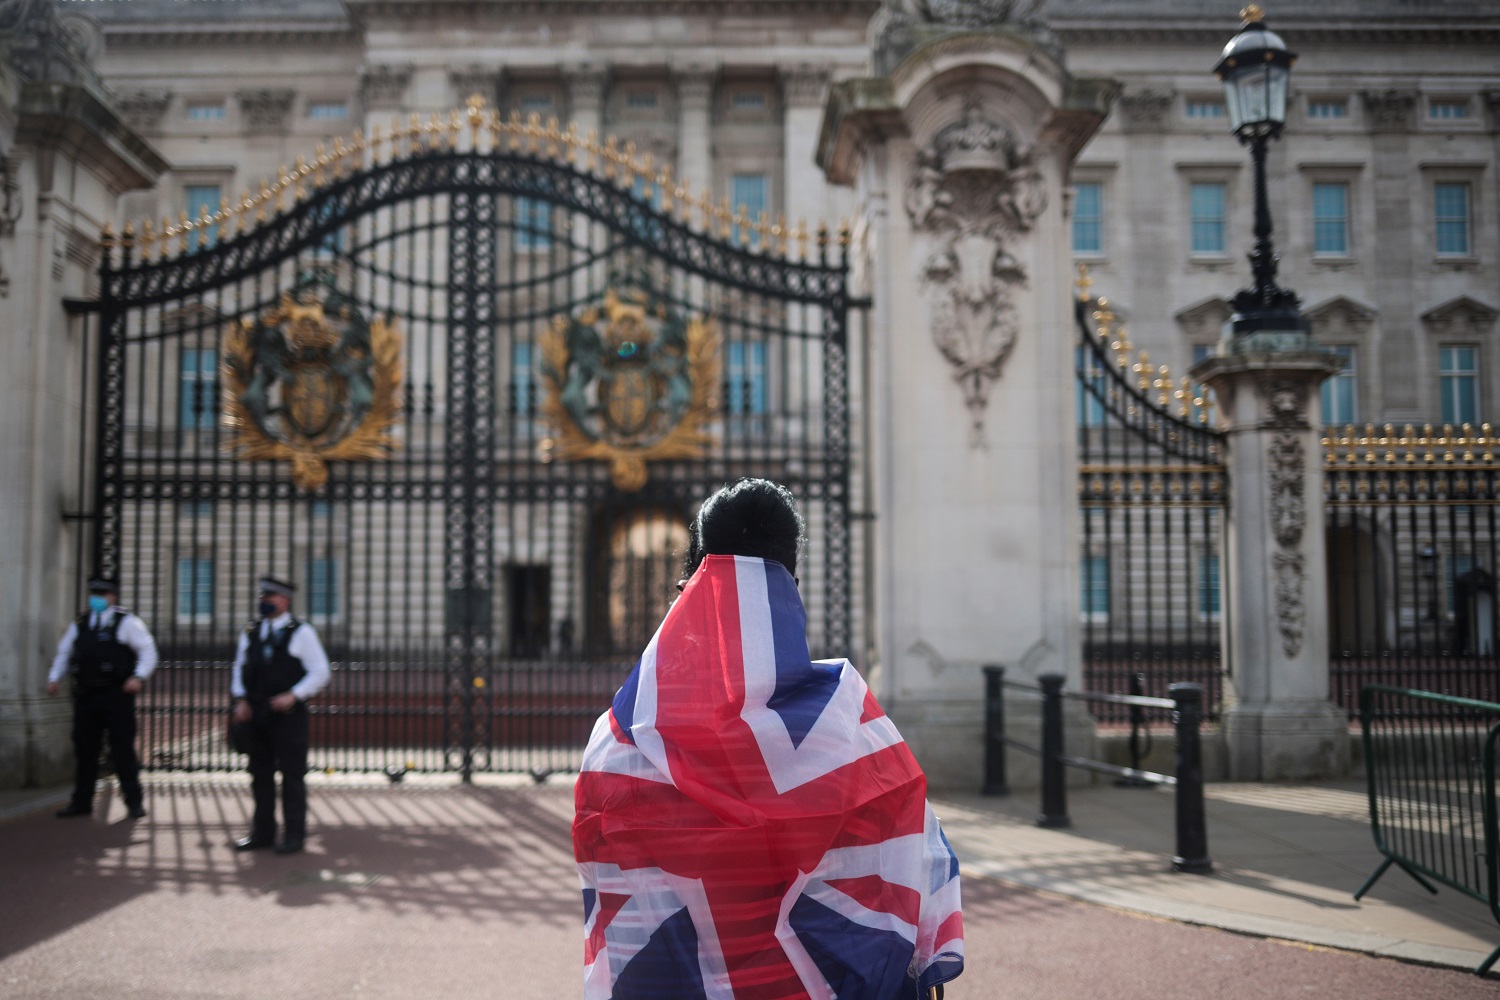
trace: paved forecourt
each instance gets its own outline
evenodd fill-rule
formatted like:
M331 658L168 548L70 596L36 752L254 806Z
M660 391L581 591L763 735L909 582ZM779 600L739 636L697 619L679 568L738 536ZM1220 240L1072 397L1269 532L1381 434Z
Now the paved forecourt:
M91 820L56 820L59 792L0 794L0 846L6 891L0 894L0 996L44 1000L104 995L120 1000L188 997L431 1000L498 995L580 997L581 902L570 853L571 788L566 780L487 779L465 788L448 779L411 776L401 784L313 775L309 850L302 855L236 854L226 845L247 829L249 798L244 778L160 776L148 782L148 819L131 824L114 794L102 791ZM1444 1000L1495 995L1495 983L1462 971L1283 943L1123 911L1123 905L1150 914L1180 903L1192 921L1212 907L1234 913L1292 905L1350 920L1352 910L1398 911L1398 882L1389 877L1360 905L1347 897L1364 873L1363 858L1351 858L1319 884L1265 873L1278 855L1257 825L1244 824L1246 842L1264 848L1258 870L1230 836L1242 813L1276 816L1289 812L1250 798L1275 792L1267 786L1216 786L1209 807L1219 873L1209 878L1174 875L1152 844L1170 825L1170 798L1146 790L1111 806L1122 791L1099 787L1073 795L1073 831L1037 831L1024 799L947 798L936 803L969 873L965 886L969 968L950 996L1041 998L1113 995L1189 1000L1318 987L1390 1000ZM1413 911L1425 921L1473 935L1471 943L1488 949L1483 907L1469 901L1475 920ZM1254 933L1272 935L1304 925L1272 916ZM1021 881L1047 885L1048 893L1017 887ZM1346 801L1337 788L1325 803Z

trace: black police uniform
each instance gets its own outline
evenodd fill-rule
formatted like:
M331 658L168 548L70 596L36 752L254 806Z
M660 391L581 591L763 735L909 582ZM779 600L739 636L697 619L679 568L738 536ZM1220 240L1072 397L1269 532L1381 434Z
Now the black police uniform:
M292 688L307 674L301 660L289 652L290 642L301 622L294 618L284 628L272 631L270 638L262 638L258 621L246 628L247 647L241 676L252 715L249 731L248 768L251 774L254 809L251 838L269 844L275 837L276 771L281 770L284 843L300 843L305 839L307 807L306 774L309 743L309 710L300 699L290 712L276 712L270 705L271 698Z
M122 690L125 682L134 675L138 654L115 635L128 613L116 607L105 613L98 627L91 627L92 612L78 618L72 654L75 709L72 735L76 758L75 784L71 806L75 812L90 812L99 769L99 754L107 731L111 756L127 809L138 810L144 802L135 745L136 733L135 696Z

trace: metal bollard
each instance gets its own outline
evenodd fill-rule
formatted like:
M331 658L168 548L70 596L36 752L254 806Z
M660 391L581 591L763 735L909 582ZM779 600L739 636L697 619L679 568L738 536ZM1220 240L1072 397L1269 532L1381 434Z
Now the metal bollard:
M1037 677L1042 691L1041 780L1041 814L1036 822L1038 826L1046 828L1066 828L1072 824L1067 811L1065 785L1065 767L1060 758L1064 752L1062 689L1065 678L1057 674L1047 674Z
M1208 853L1204 799L1204 786L1200 734L1203 694L1202 685L1194 683L1173 683L1169 688L1170 695L1176 704L1173 713L1176 741L1176 775L1177 781L1175 801L1177 851L1172 867L1179 872L1206 873L1214 869Z
M1004 712L1005 706L1003 686L1005 667L1000 665L985 665L983 669L985 677L985 726L984 783L982 789L984 795L1005 796L1010 794L1007 771L1007 754Z
M1137 770L1141 769L1145 754L1150 752L1151 738L1145 723L1145 710L1138 706L1132 704L1128 709L1130 718L1131 730L1129 740L1130 768ZM1129 694L1133 696L1141 696L1145 694L1145 675L1141 672L1136 672L1131 675L1129 683ZM1153 783L1138 777L1126 777L1116 780L1115 785L1121 787L1138 787L1145 788L1154 787Z

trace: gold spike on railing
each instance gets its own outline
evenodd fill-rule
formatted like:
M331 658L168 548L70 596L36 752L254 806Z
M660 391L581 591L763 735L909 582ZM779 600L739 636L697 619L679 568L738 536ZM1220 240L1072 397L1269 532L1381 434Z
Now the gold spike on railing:
M1077 267L1078 276L1075 282L1078 292L1078 300L1084 302L1088 301L1090 297L1089 290L1094 283L1089 274L1087 265L1079 263Z
M751 234L749 229L747 211L744 205L740 204L735 209L731 217L733 232L741 246L745 247L750 244Z
M663 213L671 214L674 208L674 186L672 182L672 168L670 163L663 163L655 178L655 185L660 194L659 208Z
M570 122L563 136L565 162L571 165L578 163L578 153L581 142L577 122Z
M785 215L778 214L776 222L772 229L772 236L776 243L776 251L779 256L786 257L788 250L788 230Z
M139 244L140 257L143 262L151 262L154 258L154 253L157 236L151 219L147 219L143 222Z

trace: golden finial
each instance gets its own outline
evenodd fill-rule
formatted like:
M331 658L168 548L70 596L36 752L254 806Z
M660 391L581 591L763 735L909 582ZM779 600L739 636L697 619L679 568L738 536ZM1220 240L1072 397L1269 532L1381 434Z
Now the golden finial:
M641 198L649 203L654 201L655 196L654 185L654 160L652 154L648 151L642 157L639 163L635 168L637 174L641 180Z
M116 244L114 228L112 222L106 221L101 229L100 236L100 243L102 248L107 251L113 249Z
M779 256L786 257L788 249L788 229L785 216L778 214L776 223L772 228L772 236L776 242L776 251Z
M837 229L837 239L838 245L842 248L848 248L851 243L851 228L847 219L841 219L838 224Z
M718 234L721 239L729 239L731 235L731 222L733 214L731 210L728 195L722 197L719 205L715 213L719 230Z
M543 133L540 114L533 111L528 117L525 129L527 140L526 152L534 154L538 151L540 138Z
M797 257L805 262L807 255L809 233L805 219L799 218L790 236L796 248Z
M448 126L441 113L436 111L431 113L423 130L427 137L427 148L435 150L439 148L445 143Z
M590 129L585 139L584 144L586 154L584 166L585 171L592 174L598 172L600 168L600 156L601 150L598 140L598 134L596 129Z
M670 163L664 162L655 179L656 188L661 192L660 210L664 213L672 213L674 206L674 188L672 182L672 168Z
M1243 22L1247 24L1262 22L1265 17L1265 11L1257 4L1253 3L1240 10L1240 16Z
M616 167L618 159L617 138L611 135L607 139L603 151L603 174L606 179L614 179L616 172Z
M1090 297L1089 290L1095 282L1090 277L1087 265L1081 263L1077 265L1078 276L1075 283L1078 290L1078 295L1079 301L1088 301Z
M740 204L735 209L730 220L734 228L733 232L737 235L739 244L743 247L749 246L751 235L748 224L747 210L744 205Z
M485 100L481 94L474 92L465 101L466 115L471 134L471 141L477 151L479 143L479 133L484 121Z
M562 136L559 121L556 116L550 116L548 120L545 134L547 141L546 153L549 159L556 160L560 157Z
M1174 395L1178 402L1178 417L1187 418L1190 414L1190 406L1193 396L1190 379L1184 376L1180 380Z
M447 144L450 149L456 149L463 129L463 118L459 110L453 109L450 114L447 129Z
M371 166L379 166L381 162L382 147L384 142L384 134L378 122L373 125L370 137L371 161Z
M578 157L578 151L580 144L580 137L577 123L570 121L566 131L563 136L565 163L576 164Z
M346 158L349 152L342 136L335 138L333 146L332 171L332 177L336 180L343 176Z
M829 242L829 232L826 220L819 220L817 232L817 245L821 253L825 252Z
M142 261L148 262L153 259L154 247L157 237L152 221L148 218L143 222L139 244Z

